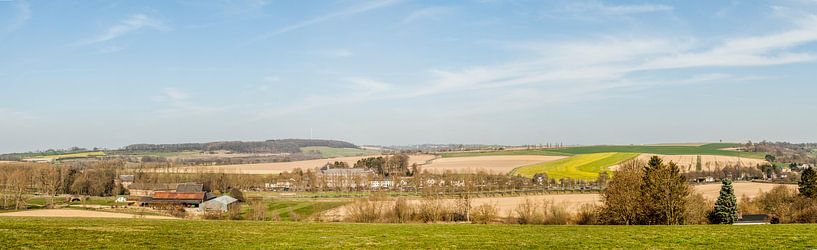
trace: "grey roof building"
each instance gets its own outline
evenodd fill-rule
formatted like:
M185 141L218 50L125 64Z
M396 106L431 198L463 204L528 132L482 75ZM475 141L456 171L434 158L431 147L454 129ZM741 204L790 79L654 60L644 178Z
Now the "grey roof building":
M227 212L229 205L239 201L232 197L225 195L209 200L199 205L199 209L203 212L210 211L218 211Z

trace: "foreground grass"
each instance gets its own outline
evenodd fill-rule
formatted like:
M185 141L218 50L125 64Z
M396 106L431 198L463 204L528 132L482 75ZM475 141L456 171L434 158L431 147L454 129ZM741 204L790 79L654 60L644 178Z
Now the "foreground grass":
M503 225L435 224L331 224L256 222L246 221L172 221L128 219L4 218L0 218L0 245L17 248L140 248L214 248L218 249L325 248L412 248L459 248L474 249L539 248L702 248L716 249L797 248L817 248L817 240L811 232L817 231L817 224L792 225L723 226L719 225L691 226L537 226Z
M546 173L549 178L558 179L563 178L584 179L588 180L598 178L600 171L611 172L607 167L612 166L633 158L639 155L638 153L596 153L592 154L583 154L560 160L521 167L514 170L513 175L519 174L526 177L531 177L538 173Z
M699 146L617 146L613 145L609 146L592 146L572 147L557 149L522 150L506 151L476 152L467 152L449 153L443 154L443 157L463 157L493 155L568 155L589 154L614 152L627 153L643 153L669 155L709 155L730 156L763 159L766 154L761 152L743 152L731 150L723 150L723 148L737 147L741 144L727 143L712 143Z

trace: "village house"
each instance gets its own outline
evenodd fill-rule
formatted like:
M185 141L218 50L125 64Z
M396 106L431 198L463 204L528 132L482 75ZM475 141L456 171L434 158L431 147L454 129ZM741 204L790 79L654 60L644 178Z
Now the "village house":
M119 175L119 176L116 180L115 178L115 183L116 185L120 185L121 184L124 188L128 189L131 184L133 184L135 178L134 175Z

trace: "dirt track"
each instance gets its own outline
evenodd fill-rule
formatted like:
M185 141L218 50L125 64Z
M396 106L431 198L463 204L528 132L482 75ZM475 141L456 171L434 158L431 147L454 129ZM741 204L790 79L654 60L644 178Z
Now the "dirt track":
M0 213L0 216L11 217L60 217L83 218L139 218L138 216L131 214L117 213L83 210L64 209L37 209L33 210L27 210L18 212ZM177 219L177 218L161 216L147 215L141 218L148 219Z
M512 155L510 156L489 156L467 157L442 158L433 160L431 164L423 166L422 169L427 171L439 173L447 171L462 172L476 172L482 170L490 173L501 174L505 174L518 167L545 162L566 158L563 156L548 156L526 155Z

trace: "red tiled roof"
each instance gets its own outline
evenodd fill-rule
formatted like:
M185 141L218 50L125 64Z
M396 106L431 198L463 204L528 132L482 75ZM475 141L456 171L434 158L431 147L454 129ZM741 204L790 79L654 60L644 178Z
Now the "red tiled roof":
M205 196L205 192L155 192L153 198L153 199L170 200L203 200Z

